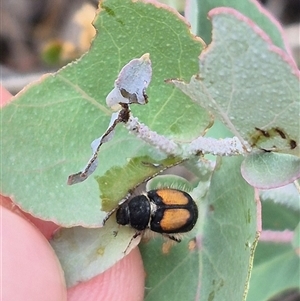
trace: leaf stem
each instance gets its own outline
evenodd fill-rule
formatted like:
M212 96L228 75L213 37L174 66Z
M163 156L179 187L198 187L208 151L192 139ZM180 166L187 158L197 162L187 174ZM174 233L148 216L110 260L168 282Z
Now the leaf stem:
M289 230L279 231L267 230L263 230L261 233L260 237L260 241L276 243L291 243L293 239L294 233L293 231Z

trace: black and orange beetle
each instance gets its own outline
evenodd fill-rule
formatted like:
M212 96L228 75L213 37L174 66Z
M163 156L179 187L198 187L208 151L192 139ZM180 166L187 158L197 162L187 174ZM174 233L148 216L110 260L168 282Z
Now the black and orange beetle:
M152 190L144 194L132 198L122 203L108 214L104 221L104 224L114 211L116 211L116 220L119 225L129 225L137 230L134 238L141 234L145 230L150 229L150 230L161 234L175 241L179 242L181 241L175 234L187 232L192 230L198 219L198 209L196 203L188 193L180 190L168 188L164 188L160 189Z

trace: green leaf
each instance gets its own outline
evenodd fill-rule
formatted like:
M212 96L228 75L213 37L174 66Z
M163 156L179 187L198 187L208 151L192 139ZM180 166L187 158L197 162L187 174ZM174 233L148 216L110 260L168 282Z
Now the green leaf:
M292 208L282 204L276 204L271 201L263 201L262 204L262 211L263 229L266 230L283 231L288 229L293 230L297 225L300 219L300 209L296 210Z
M94 22L98 32L89 52L77 61L68 65L56 73L44 76L40 81L28 87L15 97L14 101L1 110L1 149L0 164L2 171L0 175L1 189L3 194L11 196L21 208L43 219L51 220L64 226L81 225L100 226L105 213L100 211L100 192L97 180L112 168L127 168L129 159L146 156L153 162L165 160L166 156L128 133L121 125L117 127L114 139L104 145L100 152L99 159L100 164L95 174L83 183L71 187L66 185L67 177L84 166L91 155L90 144L94 139L102 135L109 123L111 112L106 106L105 98L112 89L116 78L122 67L131 60L149 52L153 71L152 81L148 90L149 102L146 106L132 106L132 112L143 122L160 133L183 141L192 139L203 133L209 122L208 114L179 91L163 82L167 78L188 78L197 71L197 58L202 49L201 41L192 36L182 17L153 4L126 0L107 0L100 3L100 11ZM124 176L111 180L106 185L113 187L112 183L117 183L122 191L131 189L133 184ZM135 178L137 184L145 178L143 168L139 168Z
M208 194L208 200L206 216L201 242L202 247L201 254L201 266L202 274L200 295L202 300L242 300L246 294L256 241L256 204L254 198L254 189L244 181L240 174L241 157L234 157L232 158L223 158L218 164L211 180L211 185Z
M299 129L300 125L299 112L299 71L290 57L281 49L272 44L269 37L250 20L233 9L225 8L217 8L210 12L213 25L213 42L200 57L200 74L192 77L189 84L174 80L172 82L197 103L208 110L219 119L244 143L267 150L294 154L299 156Z
M291 245L286 245L266 243L259 243L257 247L255 258L254 265L250 282L250 289L248 294L247 301L266 301L275 296L282 291L293 288L299 288L299 281L300 277L299 268L299 258L291 247Z
M244 161L242 165L242 174L246 181L255 187L263 189L280 187L291 183L300 177L300 158L291 155L285 154L280 154L268 152L263 152L261 153L254 153L247 156Z
M151 177L158 173L162 170L173 165L178 162L180 162L180 158L171 157L164 160L155 160L147 155L142 157L136 157L130 160L127 165L120 167L113 167L107 171L104 175L100 177L96 177L101 192L102 208L103 211L110 211L119 203L114 200L119 200L123 197L127 195L128 191L127 186L133 187L138 186L142 173L144 178ZM127 185L123 188L117 180L118 178L123 179L127 179Z
M300 224L299 222L294 232L294 237L292 243L292 245L295 251L299 256L300 252Z
M261 201L271 201L277 204L283 204L288 207L292 209L300 211L300 195L294 182L290 184L277 188L272 189L260 190L260 197Z
M168 301L172 300L177 301L188 300L195 300L195 296L199 285L199 274L200 270L199 261L199 252L195 249L191 248L193 241L189 243L189 239L184 239L181 243L177 243L169 250L164 248L162 244L162 239L153 239L149 242L140 244L146 275L145 301L154 301L158 300L163 301Z
M234 0L203 0L199 2L198 9L192 12L198 11L197 21L198 19L197 35L204 39L204 40L208 45L211 41L211 33L212 29L211 22L207 18L209 11L217 7L230 7L235 9L250 19L269 35L274 45L286 50L288 52L288 47L283 39L283 31L277 20L269 14L269 12L264 9L258 1L242 0L238 1Z
M286 290L299 287L299 256L297 252L297 247L291 245L291 239L292 231L296 228L299 223L299 205L297 210L286 206L288 203L281 204L275 203L271 200L262 202L262 210L263 232L261 236L265 240L259 242L255 253L254 264L250 281L250 287L247 301L268 300ZM298 236L296 229L294 232L294 239Z
M140 237L133 242L132 238L135 232L131 227L119 227L113 218L107 220L106 227L98 229L89 229L81 227L75 227L67 229L62 229L58 231L50 242L58 258L63 269L66 281L67 287L70 287L80 282L87 281L97 275L111 267L120 259L125 256L124 252L130 242L130 248L136 246L140 239Z
M146 189L147 191L159 188L172 188L182 190L189 193L193 188L191 183L187 180L186 179L176 175L168 174L167 175L163 175L157 176L149 181L147 182Z

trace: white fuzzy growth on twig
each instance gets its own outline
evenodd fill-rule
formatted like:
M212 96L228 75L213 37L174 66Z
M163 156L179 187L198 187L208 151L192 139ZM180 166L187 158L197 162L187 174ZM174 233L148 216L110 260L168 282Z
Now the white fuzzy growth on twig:
M191 155L195 155L199 153L205 154L209 154L223 156L230 156L244 154L245 152L244 148L242 144L237 137L221 139L218 139L206 137L199 137L193 141L185 147L184 153L184 157L190 157Z
M174 142L159 134L155 132L150 130L147 126L143 124L138 121L138 118L131 116L129 119L128 123L126 125L127 129L134 134L139 138L144 141L154 146L167 154L172 155L178 155L182 152L181 151L180 147Z
M173 141L151 130L145 125L139 122L137 117L130 116L128 123L126 124L126 128L131 132L144 141L154 146L167 154L172 155L178 155L184 158L188 158L194 155L200 154L209 154L223 156L231 156L244 154L245 150L242 144L237 137L221 139L218 139L206 137L199 137L184 147L177 144Z

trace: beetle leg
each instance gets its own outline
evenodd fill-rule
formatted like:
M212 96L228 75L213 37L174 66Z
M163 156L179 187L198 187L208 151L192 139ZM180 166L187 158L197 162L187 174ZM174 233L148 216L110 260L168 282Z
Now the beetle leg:
M136 232L132 237L126 248L123 252L125 255L127 252L127 251L131 244L133 240L137 237L143 233L141 232Z
M141 232L136 232L132 238L130 242L134 239L140 235L141 235Z
M178 243L181 242L181 239L176 236L177 235L163 234L163 236L167 237L172 240L178 242Z

